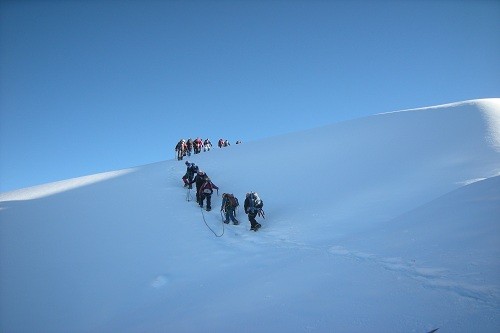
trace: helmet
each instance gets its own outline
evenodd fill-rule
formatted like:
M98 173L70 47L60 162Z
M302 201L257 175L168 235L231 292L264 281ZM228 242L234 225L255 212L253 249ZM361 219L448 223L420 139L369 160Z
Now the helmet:
M191 162L187 161L184 163L188 166L191 164L189 163Z

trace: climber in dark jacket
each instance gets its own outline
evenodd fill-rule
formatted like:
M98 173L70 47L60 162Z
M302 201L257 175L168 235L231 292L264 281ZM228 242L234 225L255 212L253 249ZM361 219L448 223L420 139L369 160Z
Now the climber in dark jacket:
M263 205L263 201L259 198L258 194L254 192L246 193L246 197L244 203L244 208L245 212L248 216L249 221L251 225L251 230L256 231L261 227L261 224L256 221L256 216L259 215L263 217L265 216L262 210Z
M203 184L208 177L204 171L199 170L194 178L189 184L191 184L195 183L196 185L196 200L198 204L200 199L199 195L200 189Z

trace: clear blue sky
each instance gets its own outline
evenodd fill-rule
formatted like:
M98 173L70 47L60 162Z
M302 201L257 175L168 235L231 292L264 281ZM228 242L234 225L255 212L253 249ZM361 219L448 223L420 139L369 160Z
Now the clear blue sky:
M174 158L174 147L179 139L191 137L251 141L378 113L479 98L500 97L500 1L210 1L0 1L0 192L101 172L120 169ZM296 152L308 159L307 152Z

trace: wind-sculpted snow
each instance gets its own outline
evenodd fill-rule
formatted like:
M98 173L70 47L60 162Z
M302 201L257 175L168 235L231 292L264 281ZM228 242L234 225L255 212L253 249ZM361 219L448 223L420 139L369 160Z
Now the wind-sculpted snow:
M133 169L126 169L117 171L107 172L99 174L81 177L69 180L55 182L50 184L33 187L0 194L0 201L19 200L31 200L53 195L58 193L65 192L70 190L100 182L124 175L135 170Z
M500 262L494 258L500 258L500 176L492 178L468 185L436 199L398 217L373 230L343 240L343 246L338 245L331 248L331 253L376 261L385 268L405 273L422 281L425 285L449 290L461 295L474 298L496 309L500 308L500 286L497 281L500 276ZM377 254L372 255L362 252L377 248ZM436 267L427 267L431 264L440 264ZM347 248L357 249L351 253Z
M428 332L434 329L445 332L498 332L500 328L500 223L500 99L487 99L381 114L263 140L228 147L190 157L220 188L219 195L213 194L212 212L201 211L182 186L185 164L174 160L0 194L0 332L417 332ZM249 224L240 206L237 215L241 225L223 225L219 210L222 192L234 193L242 204L246 191L257 191L263 200L266 219L258 218L264 227L257 232L249 232Z

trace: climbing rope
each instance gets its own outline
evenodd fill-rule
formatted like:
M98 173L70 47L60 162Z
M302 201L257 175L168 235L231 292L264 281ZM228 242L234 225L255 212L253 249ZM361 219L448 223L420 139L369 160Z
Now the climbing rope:
M203 207L200 207L200 208L204 222L207 227L210 231L212 231L216 237L221 237L223 236L225 231L224 224L223 222L222 224L222 231L221 235L219 235L211 228L210 227L206 221L205 216L203 211Z
M217 237L221 237L223 236L225 231L224 224L223 222L222 224L222 233L219 235L209 226L206 220L205 215L203 211L203 207L200 207L201 212L203 220L208 229ZM192 200L191 188L188 187L187 191L186 192L186 201L188 201L188 202ZM219 195L218 189L217 191L217 195Z

